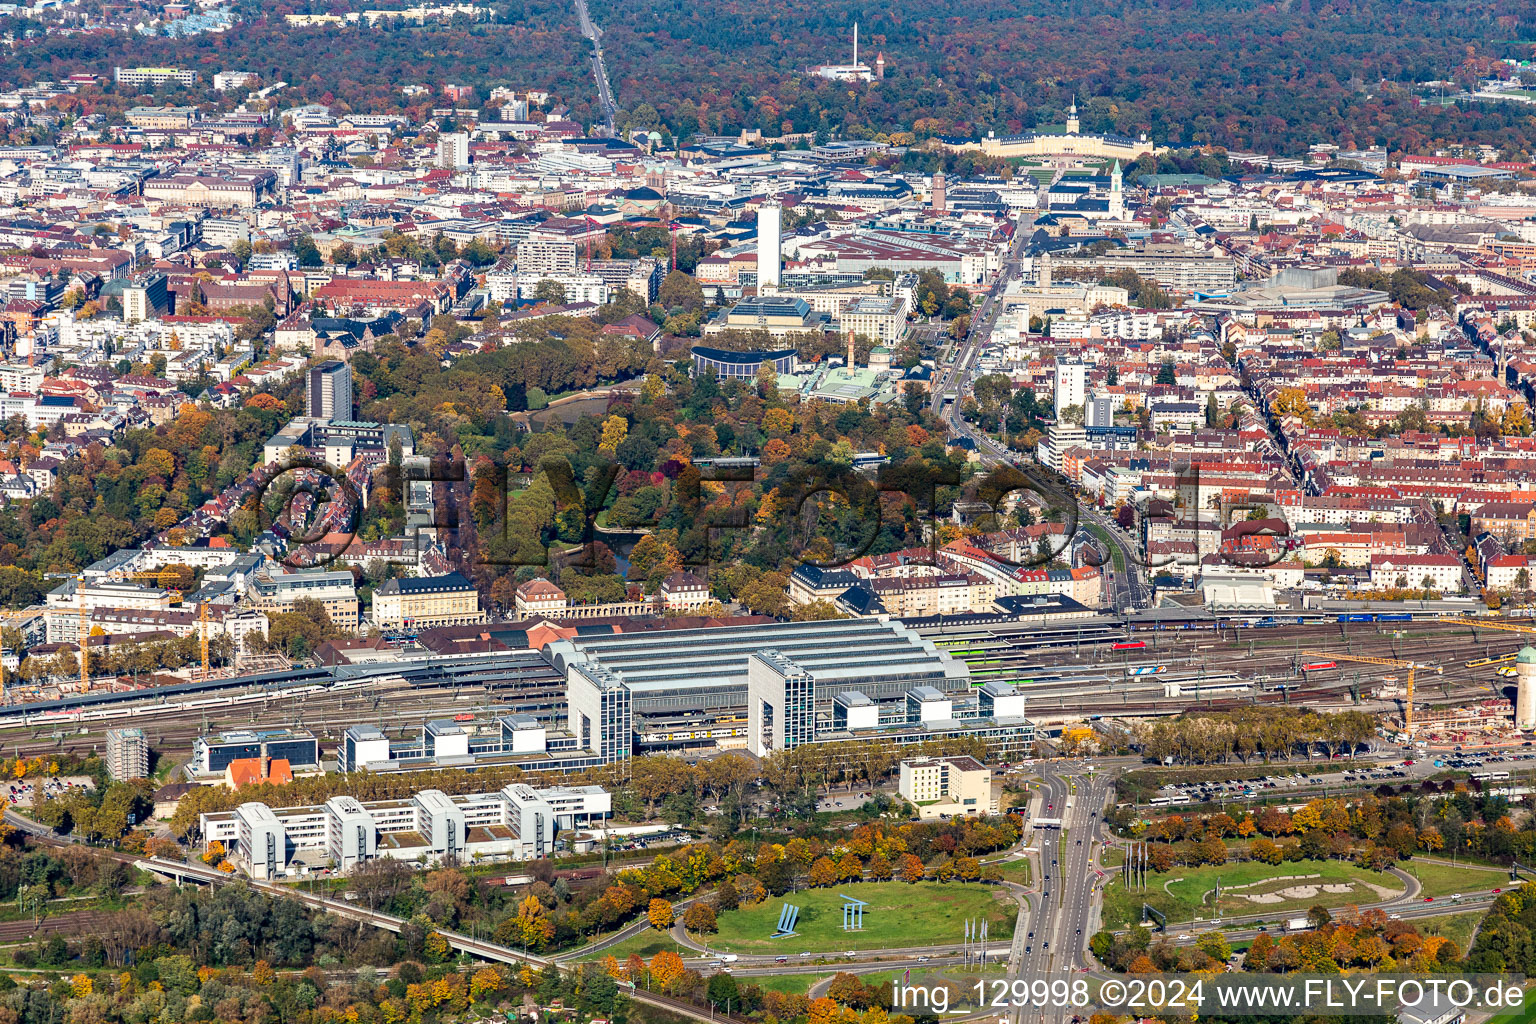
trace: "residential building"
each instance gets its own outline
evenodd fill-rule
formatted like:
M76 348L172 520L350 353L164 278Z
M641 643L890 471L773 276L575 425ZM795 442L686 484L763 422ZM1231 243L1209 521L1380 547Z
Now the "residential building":
M309 417L327 420L353 420L353 395L351 367L340 360L327 360L308 370L308 384L306 390L306 412Z
M106 736L106 766L109 776L115 781L125 781L147 777L149 772L150 750L147 737L142 729L130 727L109 729Z

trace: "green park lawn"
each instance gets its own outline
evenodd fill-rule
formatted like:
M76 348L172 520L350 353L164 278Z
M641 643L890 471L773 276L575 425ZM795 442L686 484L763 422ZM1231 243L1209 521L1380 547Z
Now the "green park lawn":
M1170 922L1190 922L1197 916L1209 920L1213 915L1207 894L1220 882L1222 893L1218 909L1221 916L1287 915L1319 905L1327 907L1380 902L1391 894L1376 893L1371 884L1400 894L1402 882L1386 872L1373 872L1344 862L1310 860L1271 865L1254 862L1176 868L1165 874L1149 873L1146 892L1127 892L1118 880L1105 893L1104 915L1107 928L1126 927L1139 921L1143 902L1166 914ZM1320 886L1348 886L1346 891L1323 891ZM1311 887L1298 893L1281 891L1294 887ZM1272 900L1254 900L1247 896L1278 896Z
M789 994L806 995L813 985L829 976L831 972L819 974L793 974L746 977L739 979L742 984L754 984L767 991L773 991Z
M1027 859L1021 859L1001 861L995 864L1004 880L1027 886L1032 884L1032 871L1030 863Z
M966 919L988 919L991 940L1011 937L1017 909L1004 888L962 883L868 882L797 892L770 899L761 904L719 914L719 933L708 937L710 948L732 952L795 955L799 953L910 947L939 943L961 943ZM866 901L863 931L842 931L842 894ZM771 938L785 902L801 907L795 936L777 939Z
M623 940L601 951L584 955L581 959L600 960L611 955L622 964L631 954L637 954L648 960L657 953L666 950L677 951L677 945L668 932L647 929L639 934ZM683 951L688 955L692 955L691 951Z
M1506 886L1509 880L1508 872L1503 869L1474 865L1433 863L1414 860L1400 862L1397 867L1419 880L1422 888L1422 895L1440 897L1455 893L1489 889Z

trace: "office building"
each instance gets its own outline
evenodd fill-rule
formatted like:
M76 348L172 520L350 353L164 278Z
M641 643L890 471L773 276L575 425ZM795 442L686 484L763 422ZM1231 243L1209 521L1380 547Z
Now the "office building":
M286 760L293 769L317 769L321 766L318 740L308 731L286 730L237 730L206 737L198 737L194 742L193 758L190 767L192 774L201 777L222 776L233 761L247 759Z
M1026 697L1010 684L1003 682L993 681L985 684L978 692L978 710L982 716L996 719L1023 718L1026 712Z
M750 655L747 662L748 750L761 758L777 751L785 751L814 741L816 736L815 695L816 681L805 669L776 650L764 649Z
M372 817L359 801L349 795L329 798L325 803L326 821L326 848L337 870L344 872L359 864L376 857L378 832Z
M424 790L407 799L362 802L347 796L332 797L323 804L274 809L260 803L245 803L234 811L202 813L198 825L204 844L223 843L235 864L259 878L281 876L290 860L302 859L312 863L328 858L336 870L344 872L381 856L412 862L439 863L469 857L524 861L551 855L559 832L587 828L605 821L612 813L612 795L598 786L562 786L539 788L519 781L494 792L450 796L438 790Z
M174 299L168 287L166 275L157 271L135 277L122 291L123 317L126 322L131 323L156 319L172 312Z
M740 300L732 307L719 309L705 325L704 332L708 336L731 330L763 332L776 339L809 333L820 333L832 329L832 318L827 314L816 312L806 300L773 294L761 295Z
M106 766L110 777L115 781L124 781L148 777L149 768L149 745L145 733L140 728L120 728L108 730L106 738Z
M338 768L342 771L355 771L365 768L370 764L389 761L391 756L389 739L379 727L367 724L350 726L346 731L338 751Z
M465 133L448 133L438 136L438 166L453 171L470 167L469 136Z
M263 881L275 880L287 873L288 859L288 839L282 823L267 805L257 802L242 803L233 813L235 837L233 847L229 852L230 859L253 879Z
M947 815L975 815L991 813L995 810L990 772L984 764L969 756L948 757L902 760L899 770L898 794L918 808L920 817L931 818Z
M298 600L309 599L319 602L334 625L347 632L356 632L360 624L357 594L353 574L349 571L308 570L284 573L259 572L250 578L247 591L248 600L254 609L270 613L292 612Z
M478 591L462 574L454 572L442 576L397 578L387 580L375 590L371 612L372 624L382 630L412 630L484 622L484 612L479 608Z
M568 698L568 728L576 738L577 746L590 751L607 764L624 760L632 755L633 725L631 691L619 674L598 663L589 663L571 665L567 676Z
M464 852L468 836L464 810L440 790L425 790L413 797L412 802L415 807L418 830L427 841L430 848L440 853L444 861L451 863L457 860Z
M577 271L577 247L572 241L542 238L529 238L518 243L516 247L516 271L522 275L550 275L573 274Z
M339 360L327 360L309 369L306 394L306 410L308 416L328 420L352 421L352 379L350 366Z

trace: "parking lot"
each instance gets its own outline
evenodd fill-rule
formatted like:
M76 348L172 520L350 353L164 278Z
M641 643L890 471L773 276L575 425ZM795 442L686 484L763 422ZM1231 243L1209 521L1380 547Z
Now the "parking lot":
M43 797L58 795L72 788L94 789L94 781L88 777L80 776L60 777L16 780L4 783L4 798L12 804L19 807L33 807L38 797L40 785Z

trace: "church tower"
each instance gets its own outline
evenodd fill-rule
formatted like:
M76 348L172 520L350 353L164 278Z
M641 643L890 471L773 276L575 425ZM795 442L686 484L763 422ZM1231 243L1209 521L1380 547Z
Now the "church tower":
M1123 190L1123 177L1120 163L1117 159L1112 168L1108 216L1113 220L1124 220L1125 212Z

